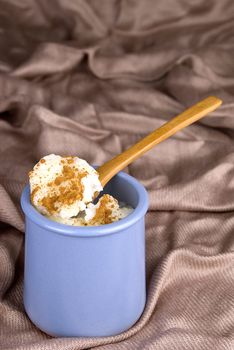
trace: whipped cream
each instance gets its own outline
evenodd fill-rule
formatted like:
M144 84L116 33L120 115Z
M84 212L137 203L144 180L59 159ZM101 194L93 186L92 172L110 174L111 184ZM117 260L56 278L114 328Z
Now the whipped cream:
M120 207L117 200L111 196L105 194L99 199L98 203L94 205L94 204L90 203L84 211L80 212L78 216L70 218L64 219L58 217L50 216L49 218L54 221L74 226L97 226L112 223L118 221L123 218L129 215L133 211L132 207L124 205L124 204Z
M104 194L95 205L91 202L99 193L103 189L98 177L98 172L83 159L76 157L63 157L53 154L44 157L37 163L29 174L29 179L31 195L31 202L34 206L41 214L45 215L50 219L61 223L76 226L94 226L108 224L119 220L125 217L131 213L133 208L124 204L120 206L117 200L109 194Z
M97 204L95 205L91 203L87 205L87 208L85 212L85 218L84 218L88 225L99 225L108 224L119 220L125 217L131 213L133 209L129 206L124 206L120 207L118 202L115 198L110 195L106 194L104 194L99 200Z
M60 217L64 219L70 218L79 214L79 212L86 209L86 204L92 201L96 191L98 193L102 190L102 186L98 178L98 174L94 168L89 165L86 161L77 157L62 157L58 155L51 154L42 158L34 167L33 169L29 174L29 179L31 194L31 202L39 212L45 215L50 216Z

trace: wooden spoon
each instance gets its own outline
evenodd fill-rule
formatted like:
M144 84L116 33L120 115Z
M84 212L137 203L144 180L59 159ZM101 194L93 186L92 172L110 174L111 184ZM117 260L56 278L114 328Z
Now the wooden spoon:
M195 122L201 118L205 116L216 109L222 104L222 100L214 96L210 96L194 105L164 124L160 127L138 142L120 154L105 163L96 170L99 174L99 179L103 187L104 187L111 178L127 166L132 162L141 156L156 145L168 138L180 130Z

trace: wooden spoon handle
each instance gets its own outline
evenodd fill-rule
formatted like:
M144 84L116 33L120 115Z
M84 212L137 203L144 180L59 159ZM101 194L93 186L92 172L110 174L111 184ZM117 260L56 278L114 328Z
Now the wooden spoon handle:
M178 131L182 129L195 122L209 113L213 111L217 108L222 104L222 100L213 96L207 98L194 105L164 124L163 125L135 144L122 153L105 163L97 169L99 175L99 179L103 187L104 187L107 182L115 175L136 159L138 158L153 147L174 134Z

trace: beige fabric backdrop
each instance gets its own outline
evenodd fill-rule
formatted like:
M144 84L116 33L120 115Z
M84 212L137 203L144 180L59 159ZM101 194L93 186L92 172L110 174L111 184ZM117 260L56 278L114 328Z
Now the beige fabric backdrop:
M157 349L162 350L181 349L234 349L234 98L234 4L232 0L213 1L173 0L158 1L150 0L98 1L60 0L54 1L0 0L0 222L0 349L66 350L94 348L105 349ZM55 339L39 331L30 321L24 312L22 300L23 280L23 258L24 222L19 203L20 194L27 179L27 173L39 158L50 153L77 155L95 164L101 164L188 106L211 94L215 94L224 100L223 106L207 118L179 133L132 164L127 170L144 184L149 192L150 206L146 219L147 271L147 306L139 322L127 332L116 337L101 339Z

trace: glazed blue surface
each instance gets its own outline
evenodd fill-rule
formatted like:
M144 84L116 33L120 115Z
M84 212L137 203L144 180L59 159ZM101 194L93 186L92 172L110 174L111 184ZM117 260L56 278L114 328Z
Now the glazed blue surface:
M25 249L24 300L25 309L31 320L42 330L51 335L58 336L109 336L121 333L129 328L137 321L144 309L146 297L145 284L145 228L144 219L148 206L148 198L146 190L137 180L126 174L121 172L112 179L105 189L105 193L110 193L116 198L129 204L135 208L129 216L115 223L101 226L89 227L76 227L53 222L37 212L30 202L29 185L24 189L21 199L21 205L25 215L26 226Z

